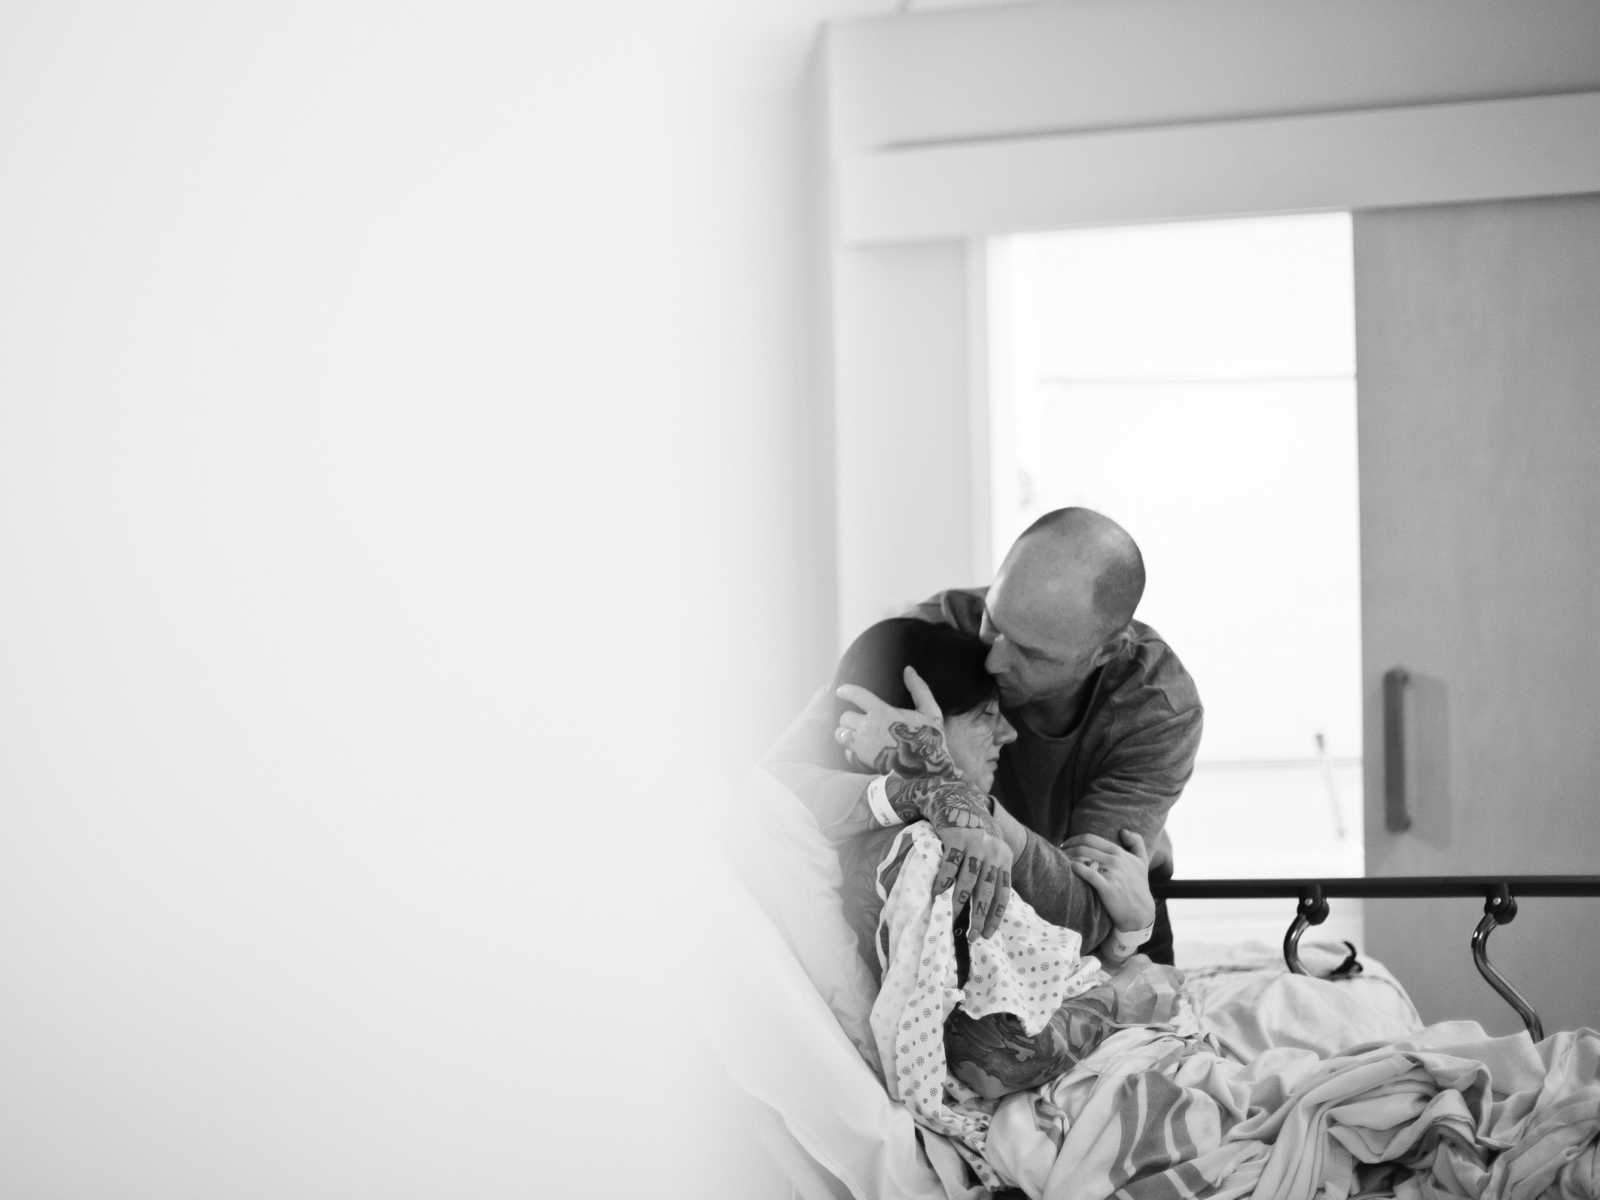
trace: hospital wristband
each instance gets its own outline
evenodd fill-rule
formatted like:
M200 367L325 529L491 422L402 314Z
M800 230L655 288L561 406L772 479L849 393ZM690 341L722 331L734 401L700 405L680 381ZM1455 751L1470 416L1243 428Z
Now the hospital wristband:
M1144 944L1151 939L1154 931L1154 922L1142 928L1128 931L1115 930L1110 934L1102 945L1107 957L1120 961L1129 958Z
M878 775L872 778L867 787L865 795L869 807L878 825L885 827L901 825L903 821L890 804L887 792L887 776Z

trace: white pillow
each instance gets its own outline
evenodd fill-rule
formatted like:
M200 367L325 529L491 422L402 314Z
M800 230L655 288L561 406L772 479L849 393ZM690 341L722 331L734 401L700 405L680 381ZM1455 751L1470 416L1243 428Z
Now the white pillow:
M907 1108L889 1098L878 1074L862 1058L874 1052L868 1017L877 988L843 915L837 854L800 801L772 776L756 771L734 798L725 818L729 869L706 881L725 966L712 985L710 1041L735 1084L777 1112L797 1144L855 1196L935 1200L975 1200L986 1193L968 1184L964 1165L954 1148L938 1134L919 1133Z
M821 832L811 814L791 790L763 770L752 770L747 787L733 799L727 823L729 856L736 872L782 935L836 1019L869 1064L878 1065L869 1019L878 986L860 955L858 940L845 918L840 889L842 878L836 849Z

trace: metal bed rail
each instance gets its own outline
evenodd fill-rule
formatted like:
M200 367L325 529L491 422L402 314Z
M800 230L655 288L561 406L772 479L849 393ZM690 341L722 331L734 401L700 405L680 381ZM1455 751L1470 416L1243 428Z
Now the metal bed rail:
M1469 939L1474 963L1481 976L1517 1012L1535 1041L1543 1040L1542 1022L1533 1006L1490 962L1487 951L1488 937L1498 926L1510 924L1517 916L1517 897L1600 897L1600 876L1401 876L1376 878L1152 880L1152 891L1160 899L1241 899L1284 898L1297 900L1297 913L1283 937L1284 960L1291 973L1306 974L1297 954L1301 936L1309 926L1321 924L1329 914L1329 898L1388 898L1468 896L1484 898L1484 914Z

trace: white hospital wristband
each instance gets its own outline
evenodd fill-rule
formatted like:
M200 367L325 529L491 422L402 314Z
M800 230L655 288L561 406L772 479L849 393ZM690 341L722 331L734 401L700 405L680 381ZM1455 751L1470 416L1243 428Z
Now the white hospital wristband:
M1152 937L1154 930L1154 922L1142 928L1128 931L1114 930L1105 941L1104 946L1108 956L1120 960L1130 957L1145 943Z
M886 827L904 824L902 819L890 805L886 789L887 776L874 776L866 790L866 799L873 816L879 825Z

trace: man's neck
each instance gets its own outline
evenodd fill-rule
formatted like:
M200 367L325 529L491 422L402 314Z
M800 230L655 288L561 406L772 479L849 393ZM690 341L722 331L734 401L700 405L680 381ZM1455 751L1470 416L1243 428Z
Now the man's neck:
M1042 698L1019 707L1017 714L1033 732L1045 737L1060 738L1071 732L1080 719L1089 694L1089 683L1087 681L1070 694Z

